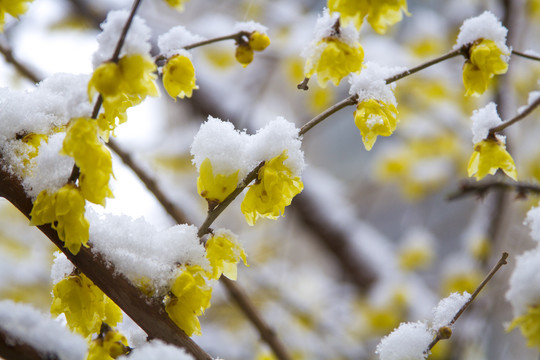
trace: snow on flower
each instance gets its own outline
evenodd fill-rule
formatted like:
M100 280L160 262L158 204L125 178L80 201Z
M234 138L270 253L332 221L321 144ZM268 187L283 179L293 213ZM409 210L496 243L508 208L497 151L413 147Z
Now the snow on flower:
M473 144L475 144L487 138L490 129L502 124L502 121L497 112L497 105L491 101L489 104L484 107L480 109L474 110L471 118L472 122Z
M434 335L425 322L403 323L389 335L383 338L377 347L376 352L380 357L381 360L422 360L427 358L428 354L428 347L433 339Z
M158 46L162 55L168 58L178 53L185 47L192 44L205 40L205 38L201 36L192 33L182 26L175 26L163 34L158 37Z
M454 49L460 48L461 46L472 43L479 39L489 39L495 42L498 47L508 54L509 50L506 45L506 38L508 30L504 27L496 16L489 11L486 11L478 16L470 18L464 21L460 29Z
M447 297L441 300L438 304L433 310L433 317L432 328L437 329L449 325L451 321L458 312L466 302L470 299L471 295L466 291L461 294L456 292L452 293Z
M152 340L137 348L132 350L128 356L122 356L117 359L119 360L193 360L192 356L188 354L182 349L165 343L159 340Z

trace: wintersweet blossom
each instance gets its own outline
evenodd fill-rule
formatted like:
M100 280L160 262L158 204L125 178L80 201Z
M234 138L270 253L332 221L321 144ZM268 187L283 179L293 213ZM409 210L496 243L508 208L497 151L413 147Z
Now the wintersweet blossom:
M525 314L514 318L507 329L507 331L511 331L517 327L519 327L522 334L527 341L527 346L532 347L540 347L540 306L530 306Z
M117 331L108 328L105 334L100 333L97 338L91 341L89 345L88 354L86 360L112 360L128 352L129 348L127 339L124 335Z
M201 335L200 323L197 317L204 313L204 310L210 306L210 302L212 290L210 286L206 284L206 280L204 276L205 272L201 267L192 265L186 267L182 273L177 277L172 287L168 296L165 300L165 308L170 317L176 324L181 329L189 336L194 334Z
M213 175L212 163L208 157L202 163L199 170L200 174L197 180L197 189L199 194L210 202L215 203L221 202L236 189L238 182L238 177L239 171L227 175L219 174Z
M309 78L316 74L318 84L322 87L326 87L329 80L336 86L338 86L342 79L350 74L361 70L364 53L362 48L357 41L353 46L343 41L338 36L324 38L318 43L319 53L318 57L311 58L307 58L305 68L305 76Z
M260 52L266 49L270 44L270 39L266 33L257 31L254 31L250 34L247 42L244 41L239 43L236 48L235 55L236 60L244 67L248 65L253 61L254 55L254 51Z
M0 1L0 31L3 31L3 27L5 22L5 15L6 13L16 18L26 12L28 8L28 3L33 0L8 0L6 1Z
M109 181L112 174L112 158L110 152L100 140L98 136L98 124L94 119L86 118L77 118L71 120L68 126L63 144L62 153L70 156L74 158L76 165L80 168L79 185L84 198L96 204L105 205L105 199L112 196L112 192L109 187Z
M85 246L89 238L89 224L85 217L85 200L79 188L72 184L67 184L55 193L51 194L46 190L43 190L38 196L34 203L31 213L31 225L37 226L49 223L58 232L58 237L62 240L71 253L76 254L80 251L81 244Z
M294 176L291 170L285 166L283 162L288 158L286 150L284 152L267 162L259 171L257 180L254 184L250 186L241 205L241 210L244 214L249 225L254 225L259 217L264 217L272 219L276 219L283 214L286 206L290 205L294 196L295 196L303 190L303 184L299 177Z
M237 264L241 259L246 266L247 266L246 254L235 236L231 232L225 231L218 231L206 243L206 257L209 261L212 268L211 278L216 280L220 278L221 274L232 280L237 280Z
M331 12L338 12L345 25L352 22L359 31L362 24L364 17L367 16L367 20L377 33L382 34L386 32L388 27L402 20L402 12L408 15L407 8L407 4L406 0L379 0L375 1L371 0L328 0L328 7Z
M22 142L27 145L22 152L24 152L20 154L25 168L29 165L31 159L35 158L38 154L38 150L41 143L43 141L47 142L49 136L42 134L31 133L22 138Z
M78 275L71 275L58 282L53 289L53 302L51 306L51 313L56 316L64 313L68 325L72 330L78 332L86 338L99 331L103 321L112 327L122 320L122 313L119 307L113 302L89 279L83 274Z
M102 64L96 68L88 84L88 93L90 100L96 92L100 93L103 98L103 112L98 119L98 123L103 136L107 139L108 133L116 128L118 118L118 123L122 123L126 121L126 112L127 108L140 104L147 96L158 96L158 91L154 81L156 77L155 73L156 69L156 65L149 56L136 54L122 57L117 63L111 62L107 62Z
M193 90L198 89L196 83L195 70L188 53L184 52L173 56L168 59L166 64L163 68L163 84L168 94L176 100L176 96L182 98L186 97L191 98Z
M178 11L182 11L184 8L184 4L190 0L165 0L169 6L170 6L178 10Z
M354 113L355 123L362 135L362 140L367 151L371 150L378 136L390 136L396 128L398 111L395 105L391 103L387 103L374 99L368 99L358 103L357 108Z
M515 163L511 156L507 151L504 142L498 138L487 138L474 145L474 151L468 163L468 176L470 177L475 176L477 180L480 180L488 174L494 174L498 169L502 169L504 173L514 180L517 180L517 173Z
M478 96L484 93L487 89L489 81L494 75L498 75L506 73L508 68L508 53L505 49L501 49L494 41L487 39L484 39L472 45L469 51L469 58L465 63L463 69L463 81L466 91L466 96Z

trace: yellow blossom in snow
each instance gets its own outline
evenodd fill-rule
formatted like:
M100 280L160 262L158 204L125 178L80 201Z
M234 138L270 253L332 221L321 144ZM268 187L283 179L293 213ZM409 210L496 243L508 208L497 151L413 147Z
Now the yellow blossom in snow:
M506 150L505 144L497 139L489 138L481 141L474 146L474 151L468 163L468 176L470 177L475 176L477 180L480 180L488 174L494 174L498 169L502 169L505 173L507 175L514 180L517 180L517 173L515 163L511 156Z
M188 2L190 0L165 0L169 6L170 6L178 10L178 11L182 11L184 8L184 3Z
M51 314L57 316L63 313L70 329L79 333L84 337L88 337L99 331L103 322L113 327L122 320L122 313L119 307L113 302L89 279L83 274L71 275L65 278L56 284L53 289L53 302L51 306Z
M70 121L63 144L62 153L70 156L74 158L76 165L80 168L79 185L84 198L94 203L104 205L107 197L112 197L112 192L109 187L109 181L112 174L112 158L110 152L100 140L98 136L98 125L95 120L88 118L77 118Z
M119 332L106 327L108 329L104 334L100 333L96 339L91 341L89 345L88 355L85 360L111 360L115 359L121 355L125 354L129 351L128 342L125 336Z
M113 130L117 125L126 121L126 110L130 107L140 104L147 96L156 96L159 94L154 81L156 78L156 66L154 62L150 57L137 54L122 57L117 63L109 62L101 64L94 72L88 85L89 98L92 99L92 95L96 92L100 93L103 98L103 112L98 120L101 132L104 138L108 139L108 133Z
M238 182L238 171L228 175L218 174L214 175L211 162L207 157L202 163L199 170L200 174L197 180L197 189L199 194L210 202L217 203L221 202L231 193L236 189Z
M266 49L270 44L270 39L267 34L262 33L255 31L250 34L249 39L249 45L252 50L257 51L262 51Z
M305 76L309 78L316 74L317 76L317 81L321 87L326 87L328 81L332 81L334 85L338 86L341 80L350 74L361 70L364 53L362 48L358 42L352 46L335 37L324 38L317 46L321 48L319 55L315 58L307 58L305 66Z
M529 306L526 313L513 319L509 326L508 325L507 331L511 331L517 327L519 327L522 334L527 341L527 346L532 347L536 347L540 348L540 306Z
M469 51L469 58L465 63L463 69L463 81L466 91L466 96L476 96L480 95L486 91L488 86L489 81L494 75L498 75L506 73L508 68L508 64L506 58L509 54L500 49L493 40L484 39L479 42L472 45Z
M386 32L388 27L402 20L402 12L408 15L407 8L407 4L406 0L328 0L328 7L331 12L339 12L341 19L345 25L352 22L359 31L365 16L367 16L367 20L377 33L382 34Z
M51 223L51 226L57 231L59 239L64 242L65 247L69 249L71 253L76 254L80 251L81 244L86 246L89 236L89 224L84 216L85 212L85 200L80 191L74 184L67 184L61 188L58 192L51 194L44 190L40 193L34 203L31 213L31 224L36 226Z
M246 255L242 247L238 242L236 238L230 234L224 232L213 236L206 242L206 257L209 261L213 271L212 272L211 278L216 280L220 278L221 274L232 280L237 280L237 264L241 259L247 267Z
M175 55L167 60L166 64L163 68L163 85L170 96L176 100L176 97L184 98L186 96L191 97L194 89L199 89L196 84L195 71L194 67L189 57L182 55Z
M254 225L259 217L264 217L272 219L276 219L283 214L286 206L290 205L294 196L295 196L303 190L303 184L299 177L293 176L292 171L282 163L288 158L286 150L280 155L275 157L266 163L259 171L257 180L254 184L250 186L241 205L241 210L244 214L249 225Z
M5 22L5 17L6 13L16 18L20 15L24 14L28 8L28 3L33 0L0 0L0 31L3 31L3 27Z
M361 133L365 148L369 151L373 146L378 136L390 136L396 128L397 120L397 110L394 104L387 104L378 100L373 99L369 99L358 103L356 111L354 113L355 123Z
M200 266L187 266L183 272L177 277L170 291L170 293L165 300L165 308L169 316L176 324L181 329L189 336L194 334L201 335L200 323L197 317L204 313L204 310L210 306L210 302L212 290L206 283L204 276L205 272Z

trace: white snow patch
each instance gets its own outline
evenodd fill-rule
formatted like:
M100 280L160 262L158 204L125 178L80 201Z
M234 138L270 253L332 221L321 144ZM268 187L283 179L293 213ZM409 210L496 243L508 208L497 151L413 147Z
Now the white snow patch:
M454 49L457 49L464 45L471 43L479 39L488 39L494 41L503 53L510 53L510 51L506 45L506 37L508 31L494 14L489 11L486 11L478 16L470 18L465 20L461 27Z
M193 34L186 29L185 27L181 26L177 26L172 28L167 32L163 34L158 37L158 46L162 55L166 56L168 58L176 54L179 54L183 48L189 45L205 40L205 38L201 36ZM182 51L183 55L188 52Z
M439 301L438 305L433 310L433 318L432 327L436 330L444 326L448 326L453 318L465 303L470 299L471 295L466 291L462 294L455 292L451 294L447 297Z
M503 123L497 112L497 104L491 102L484 107L476 110L475 109L471 118L472 122L473 142L475 144L487 138L490 129L499 125Z
M381 360L421 360L426 359L429 354L428 347L433 339L434 335L425 322L406 323L401 323L399 327L390 334L382 339L378 345L376 351L379 355Z

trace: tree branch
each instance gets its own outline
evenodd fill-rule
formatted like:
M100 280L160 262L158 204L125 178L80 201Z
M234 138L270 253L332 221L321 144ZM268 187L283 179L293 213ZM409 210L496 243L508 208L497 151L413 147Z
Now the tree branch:
M459 199L467 196L474 195L481 197L485 196L489 191L496 190L516 191L518 196L519 197L523 197L529 194L529 193L540 194L540 185L518 182L492 181L474 182L465 180L461 182L460 189L455 192L448 195L447 200L451 201Z
M93 253L90 248L82 247L77 255L73 255L64 245L53 228L48 224L37 227L66 255L66 257L81 271L113 301L152 338L160 339L168 343L184 348L198 360L211 360L212 358L194 342L181 330L176 325L169 317L160 301L146 297L141 291L115 269L113 264L109 264L98 254ZM9 201L29 219L32 206L32 200L27 197L20 181L5 170L0 156L0 195Z
M493 136L497 133L502 131L508 127L519 121L523 119L534 111L540 104L540 96L537 99L527 106L524 110L520 112L513 118L495 127L490 129L488 136Z
M36 74L34 70L32 70L27 66L18 61L14 56L11 48L4 44L0 44L0 51L3 55L6 61L7 62L12 64L16 69L20 73L25 77L34 83L37 83L41 81L41 77Z
M449 327L453 326L466 309L470 306L480 292L491 279L495 274L503 265L507 264L508 252L503 252L502 256L495 266L492 268L488 274L476 289L471 296L467 301L458 311L454 316L447 326ZM448 333L444 332L438 331L437 335L433 341L429 344L428 350L430 350L441 340L447 339L450 337Z
M32 344L24 343L11 339L9 335L4 332L2 328L0 328L0 357L6 360L59 360L59 355L50 353L44 354L32 346Z
M515 55L521 57L526 58L531 60L540 61L540 57L534 55L530 55L523 52L515 51L517 50L512 50L512 55Z

